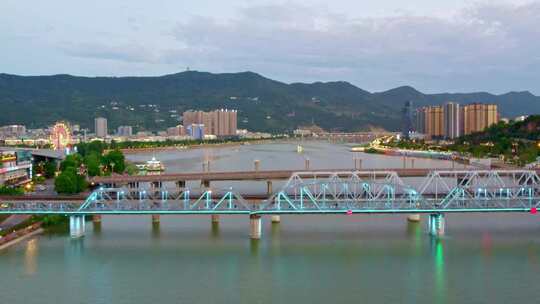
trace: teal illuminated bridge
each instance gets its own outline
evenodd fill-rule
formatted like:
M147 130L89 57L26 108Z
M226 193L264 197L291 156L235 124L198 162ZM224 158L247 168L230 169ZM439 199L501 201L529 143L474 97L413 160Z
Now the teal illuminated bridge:
M540 204L540 179L536 171L520 170L465 170L431 171L426 177L402 179L395 171L372 171L317 172L313 171L294 173L279 191L263 199L239 193L231 189L222 190L209 188L197 189L182 187L169 188L165 187L132 188L128 187L99 188L91 193L84 201L44 199L4 200L1 205L0 214L61 214L71 216L72 236L78 236L84 233L84 215L123 214L213 214L243 214L251 216L251 237L260 237L261 215L305 214L405 213L414 214L426 213L430 215L430 233L442 234L444 230L444 214L459 212L524 212L535 213Z

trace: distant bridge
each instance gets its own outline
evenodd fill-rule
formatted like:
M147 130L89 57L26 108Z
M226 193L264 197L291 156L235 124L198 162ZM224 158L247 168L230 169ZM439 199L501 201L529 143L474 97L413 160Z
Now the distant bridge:
M61 214L71 216L71 229L74 236L84 234L84 216L110 214L147 214L151 215L170 214L243 214L251 216L251 237L260 238L261 216L266 215L297 214L376 214L387 213L430 214L430 233L437 235L444 233L444 214L462 212L524 212L535 213L540 206L540 178L535 170L429 170L418 183L405 183L397 171L346 171L332 172L310 171L293 173L282 188L265 199L259 196L251 196L236 192L233 188L219 190L210 188L158 187L154 184L146 188L117 187L113 188L98 188L83 200L79 199L16 198L2 201L0 214Z

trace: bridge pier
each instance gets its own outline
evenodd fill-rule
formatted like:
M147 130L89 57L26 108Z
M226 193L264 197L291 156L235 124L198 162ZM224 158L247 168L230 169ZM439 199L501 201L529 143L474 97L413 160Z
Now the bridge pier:
M186 186L186 181L177 181L176 184L177 187L180 188L185 188Z
M154 214L150 217L152 218L152 223L160 223L160 215L158 214Z
M260 239L262 234L262 220L261 216L256 214L252 214L251 216L250 214L250 238L253 239Z
M273 185L271 180L268 180L267 183L267 195L270 196L273 192Z
M70 236L73 238L78 238L84 236L85 232L85 216L83 215L73 215L71 216L70 217Z
M214 223L219 223L220 219L220 218L218 214L212 214L211 217L211 221L214 225Z
M272 215L271 218L271 222L274 223L280 223L281 219L280 221L280 215Z
M407 220L410 222L418 222L422 219L421 218L420 214L410 214L407 216Z
M96 214L92 216L92 221L95 223L101 223L102 219L102 215Z
M429 233L430 235L438 237L439 236L443 236L445 233L445 221L444 214L440 213L434 213L429 215L429 221L428 225Z
M204 188L210 188L210 181L208 180L201 180L201 186Z

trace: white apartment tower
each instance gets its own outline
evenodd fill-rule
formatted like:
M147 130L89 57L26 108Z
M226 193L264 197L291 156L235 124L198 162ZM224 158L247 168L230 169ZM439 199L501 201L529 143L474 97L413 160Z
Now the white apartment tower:
M99 117L95 118L95 131L96 137L104 138L106 137L108 133L107 124L107 119L102 117Z

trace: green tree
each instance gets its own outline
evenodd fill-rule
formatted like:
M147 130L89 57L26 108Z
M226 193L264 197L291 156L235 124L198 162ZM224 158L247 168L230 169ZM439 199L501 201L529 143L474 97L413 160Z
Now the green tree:
M87 172L89 176L96 176L100 175L100 160L101 156L94 152L89 154L84 158L84 163L87 169Z
M87 184L84 176L77 174L77 170L72 167L68 167L60 174L58 176L55 180L55 188L58 193L63 193L67 194L78 193L83 191L87 188Z
M70 167L77 168L81 165L82 161L82 159L80 155L78 154L71 154L67 156L66 156L65 160L61 163L60 167L61 171L63 171L68 168Z
M57 166L55 161L50 161L45 163L43 168L44 170L44 176L47 178L51 178L55 176Z
M13 187L1 186L0 189L0 195L20 195L24 194L24 190L20 187Z
M119 173L123 173L125 169L126 165L125 164L125 158L123 154L120 150L113 150L106 154L103 159L104 161L104 165L114 170L114 172Z
M136 175L138 172L139 171L136 165L132 164L128 164L127 166L126 164L126 168L125 170L128 175Z
M97 153L95 154L101 155L105 149L107 145L108 144L96 140L89 143L82 143L77 145L77 147L78 153L84 156L88 155L92 153Z
M76 179L72 177L70 173L64 172L63 172L57 176L55 180L55 190L59 193L64 194L68 194L77 193L77 190Z

